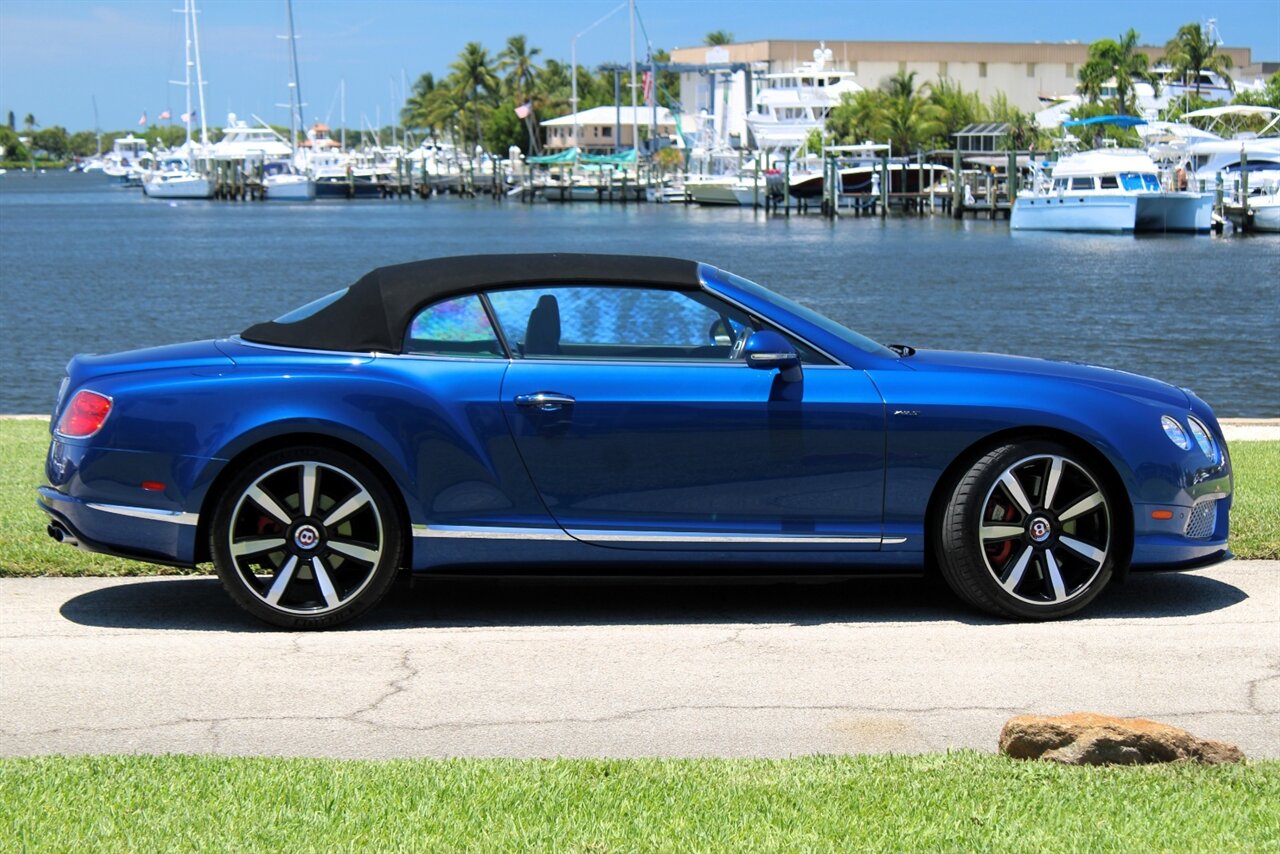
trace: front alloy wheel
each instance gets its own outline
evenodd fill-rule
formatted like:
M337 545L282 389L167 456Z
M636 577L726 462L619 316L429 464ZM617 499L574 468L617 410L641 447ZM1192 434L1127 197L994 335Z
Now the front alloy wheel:
M1105 487L1078 455L1054 443L1028 442L999 447L978 460L960 480L942 517L939 562L949 584L963 598L986 611L1019 618L1044 619L1067 615L1084 607L1105 587L1115 568L1115 540L1112 504Z
M211 530L213 561L225 588L242 607L269 623L295 629L324 628L349 620L371 608L387 592L398 568L401 548L400 529L395 506L381 481L362 464L344 454L324 448L301 448L268 455L249 464L223 493Z

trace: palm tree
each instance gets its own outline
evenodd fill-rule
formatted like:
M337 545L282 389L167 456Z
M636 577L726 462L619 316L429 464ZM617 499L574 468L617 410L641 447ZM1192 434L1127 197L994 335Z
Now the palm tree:
M531 108L525 116L524 121L529 138L530 150L535 154L539 154L539 148L534 122L537 114L532 106L536 96L535 83L539 69L533 59L542 51L537 47L529 48L525 35L515 35L508 38L506 46L499 56L499 69L507 72L504 82L508 92L512 95L517 106L530 104Z
M924 84L917 89L914 83L916 72L899 72L883 82L880 88L884 97L872 117L871 128L877 139L888 139L897 153L910 151L927 142L945 136L947 129L943 122L943 113L939 107L928 100L930 85Z
M451 67L454 73L451 77L461 99L464 110L470 114L475 126L475 141L483 147L482 118L487 111L499 90L499 81L492 67L488 51L478 42L468 42Z
M708 33L704 38L704 44L708 46L719 46L732 44L734 39L733 33L722 29L718 29Z
M429 107L429 101L431 94L437 88L433 73L428 72L421 75L414 84L411 93L407 99L401 113L401 123L408 128L426 129L433 137L438 127L428 119Z
M969 125L979 122L990 120L990 113L976 92L966 92L961 85L945 78L930 86L929 100L937 109L936 118L944 125L945 133L948 137Z
M33 114L29 113L24 117L23 123L28 132L32 131L38 124Z
M1089 57L1078 73L1079 89L1091 103L1096 103L1107 81L1114 79L1116 89L1117 109L1120 114L1128 115L1131 107L1136 107L1134 79L1147 82L1158 91L1159 79L1150 69L1150 62L1147 55L1136 50L1139 34L1131 27L1119 40L1103 39L1091 44L1089 48Z
M1205 38L1203 30L1198 23L1190 23L1180 27L1175 37L1168 42L1165 48L1164 62L1170 65L1175 76L1179 79L1185 81L1188 74L1195 76L1195 96L1200 97L1200 71L1209 71L1219 74L1227 81L1229 87L1234 91L1234 83L1228 73L1233 64L1230 55L1217 53L1217 44Z

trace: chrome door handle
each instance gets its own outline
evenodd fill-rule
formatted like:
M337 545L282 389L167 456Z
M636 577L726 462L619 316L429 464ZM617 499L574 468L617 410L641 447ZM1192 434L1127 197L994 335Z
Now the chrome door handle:
M515 404L520 407L533 407L541 411L547 412L556 411L565 406L572 406L576 401L572 396L551 392L538 392L517 395L514 399Z

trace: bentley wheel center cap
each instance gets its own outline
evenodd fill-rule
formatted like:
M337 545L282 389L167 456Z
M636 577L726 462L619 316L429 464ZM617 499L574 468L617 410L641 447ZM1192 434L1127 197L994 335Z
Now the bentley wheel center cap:
M293 538L296 546L301 549L306 550L314 549L320 542L320 533L316 527L310 524L306 524L298 527L295 531Z
M1042 543L1049 539L1052 532L1052 527L1047 519L1040 517L1036 517L1030 523L1028 527L1028 533L1032 541L1038 543Z

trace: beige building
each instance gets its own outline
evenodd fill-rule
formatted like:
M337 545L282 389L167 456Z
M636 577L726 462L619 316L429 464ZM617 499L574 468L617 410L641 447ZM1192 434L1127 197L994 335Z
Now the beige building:
M578 113L542 122L541 125L545 132L545 149L549 155L574 147L574 129L577 125L578 148L584 153L599 154L613 153L617 149L630 149L633 145L633 107L598 106ZM635 120L642 143L648 137L655 113L650 107L635 107ZM660 106L656 111L658 137L671 137L675 132L675 124L671 111Z
M714 47L679 48L672 51L672 62L695 64L751 62L754 74L789 71L813 59L814 51L822 45L831 50L830 68L856 72L858 84L867 89L876 88L883 80L899 72L916 72L916 85L945 78L961 85L967 91L976 91L985 102L1003 91L1012 105L1031 113L1043 107L1043 100L1074 93L1079 69L1087 60L1087 43L1013 43L818 41L764 40ZM742 133L745 104L745 74L719 75L713 84L710 76L694 72L681 75L682 111L694 115L705 109L718 115L732 133ZM1231 58L1234 69L1245 69L1253 65L1250 48L1223 47L1218 50ZM1141 46L1154 64L1164 53L1163 45Z

